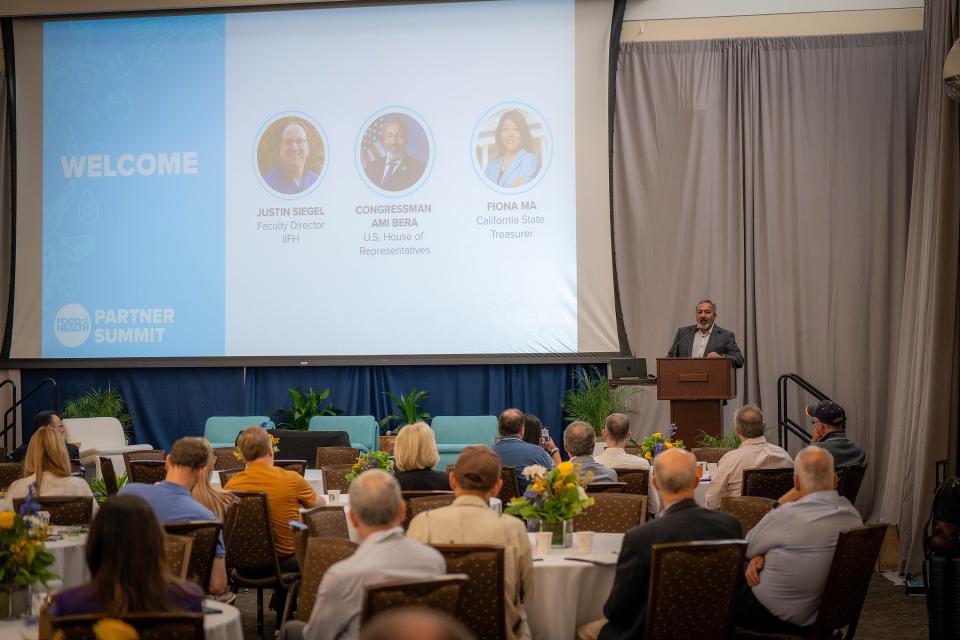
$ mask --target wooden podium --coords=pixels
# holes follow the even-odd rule
[[[723,402],[736,396],[736,375],[729,357],[715,358],[657,358],[657,397],[661,400],[670,400],[671,422],[677,426],[676,438],[682,439],[688,449],[694,447],[700,430],[712,435],[723,435]]]

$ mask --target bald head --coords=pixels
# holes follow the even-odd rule
[[[524,427],[524,414],[519,409],[513,408],[504,410],[499,416],[498,421],[498,430],[501,436],[520,436]]]
[[[595,447],[595,436],[594,431],[591,425],[582,421],[575,421],[566,428],[563,435],[564,443],[564,447],[571,457],[592,455]]]
[[[808,446],[800,451],[797,455],[794,462],[794,471],[797,487],[801,494],[805,495],[814,492],[831,490],[836,487],[836,479],[833,456],[825,449],[818,446]]]
[[[654,458],[654,478],[655,484],[666,500],[667,496],[687,493],[692,494],[697,485],[696,462],[694,455],[685,450],[674,448],[661,453]]]

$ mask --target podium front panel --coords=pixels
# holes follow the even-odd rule
[[[657,398],[663,400],[726,400],[736,396],[736,377],[729,358],[657,358]]]

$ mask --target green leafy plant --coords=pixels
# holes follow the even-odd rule
[[[568,421],[583,421],[591,425],[599,437],[607,417],[613,413],[634,414],[628,403],[631,396],[637,392],[637,387],[624,386],[611,389],[606,378],[595,365],[588,370],[583,369],[576,372],[575,388],[569,390],[565,393],[563,402],[564,418]]]
[[[427,391],[418,391],[414,387],[406,396],[402,394],[398,397],[388,392],[383,392],[395,405],[398,414],[388,415],[380,421],[381,432],[385,432],[392,424],[396,423],[401,426],[429,420],[433,417],[428,413],[420,411],[420,405],[428,396]]]
[[[312,388],[305,394],[298,388],[292,387],[287,390],[292,402],[292,406],[288,408],[278,408],[273,411],[278,420],[278,427],[283,429],[305,431],[307,430],[311,418],[318,415],[325,416],[337,415],[332,403],[325,406],[321,404],[329,398],[330,390],[326,389],[319,393],[315,392]]]
[[[584,488],[592,481],[592,473],[588,472],[581,477],[581,465],[565,461],[549,470],[539,465],[532,465],[523,469],[522,475],[529,480],[528,488],[522,496],[511,499],[505,513],[518,516],[526,520],[537,519],[552,523],[570,519],[577,515],[586,507],[594,504],[594,500],[588,496]]]
[[[0,584],[26,586],[39,582],[45,584],[57,576],[48,569],[54,562],[54,556],[45,550],[47,527],[38,516],[40,508],[33,495],[35,485],[31,485],[22,506],[20,515],[10,511],[0,513]]]
[[[117,390],[109,386],[106,390],[92,389],[81,397],[67,401],[59,416],[64,419],[76,418],[113,417],[118,419],[122,426],[127,443],[133,442],[132,424],[133,420],[131,415],[126,410],[126,402]]]
[[[99,504],[105,503],[109,496],[104,480],[98,477],[90,482],[90,486],[94,497]],[[117,478],[117,484],[118,490],[124,487],[128,480],[127,472],[122,472]]]
[[[380,469],[392,473],[394,466],[394,462],[388,453],[383,451],[370,451],[358,457],[350,472],[345,474],[345,478],[348,482],[352,482],[355,478],[365,471],[372,469]]]
[[[715,448],[723,448],[734,449],[740,447],[741,439],[735,432],[728,433],[718,436],[711,435],[701,430],[697,438],[700,447]]]

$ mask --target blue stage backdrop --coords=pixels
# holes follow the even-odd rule
[[[142,368],[134,369],[63,369],[23,370],[21,392],[29,391],[44,378],[51,377],[58,383],[60,405],[95,388],[116,387],[126,400],[133,419],[135,441],[168,450],[177,437],[202,434],[206,417],[220,415],[274,415],[277,408],[289,406],[288,387],[328,389],[334,406],[343,415],[374,415],[378,420],[395,411],[384,392],[403,395],[415,388],[429,392],[422,409],[433,415],[496,415],[506,407],[516,407],[539,416],[551,431],[554,440],[560,444],[563,426],[561,402],[564,392],[571,387],[579,365],[560,364],[554,365],[488,365],[359,367]],[[40,393],[23,404],[25,438],[30,436],[32,415],[49,407],[49,393]]]

